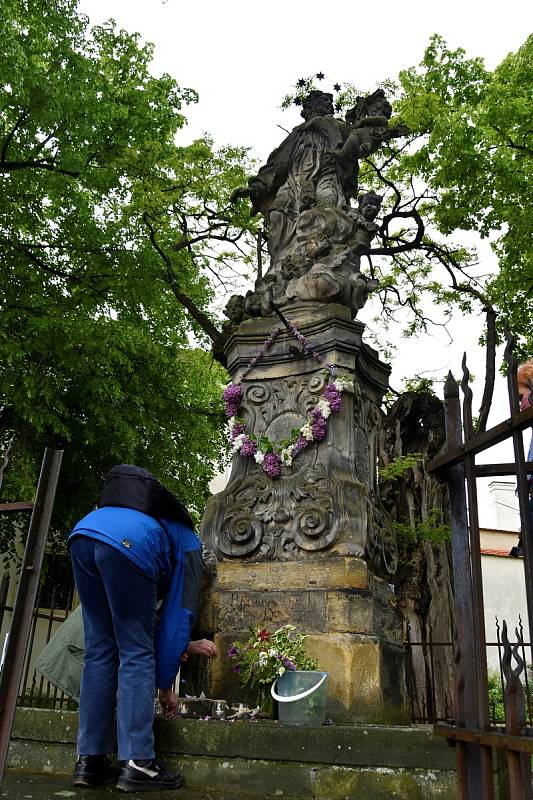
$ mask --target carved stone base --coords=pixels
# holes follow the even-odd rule
[[[339,375],[349,380],[349,387],[343,394],[343,410],[329,417],[326,438],[303,451],[277,480],[271,480],[253,458],[235,457],[231,476],[226,490],[210,499],[202,524],[202,540],[221,558],[278,561],[313,560],[318,555],[349,555],[367,558],[373,572],[385,576],[395,572],[397,555],[395,539],[391,524],[379,500],[376,475],[378,432],[381,421],[380,403],[387,386],[389,367],[380,361],[376,352],[362,342],[363,324],[352,321],[347,309],[336,304],[286,308],[286,315],[308,339],[326,364],[336,364]],[[327,378],[325,368],[314,359],[301,352],[293,336],[284,330],[270,349],[242,383],[243,399],[239,414],[244,419],[247,433],[279,443],[303,425],[321,397]],[[244,369],[279,321],[260,319],[243,322],[227,343],[228,368],[234,381],[239,381]]]
[[[264,627],[272,631],[289,622],[308,634],[308,652],[318,659],[320,667],[330,673],[328,715],[337,722],[405,722],[404,657],[398,620],[394,607],[394,597],[386,582],[369,574],[365,562],[357,558],[334,557],[325,559],[287,564],[222,562],[217,579],[204,603],[200,627],[213,631],[221,655],[212,663],[209,695],[239,702],[245,697],[237,676],[230,671],[232,663],[225,655],[233,641],[247,639],[249,627]]]

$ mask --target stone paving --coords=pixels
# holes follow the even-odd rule
[[[203,788],[182,786],[179,790],[160,792],[124,793],[117,790],[114,786],[108,787],[99,787],[95,789],[80,789],[72,786],[70,776],[59,775],[51,775],[14,770],[8,770],[0,789],[0,798],[11,800],[55,800],[55,798],[65,798],[65,800],[111,800],[111,798],[131,798],[131,800],[138,800],[144,796],[155,800],[221,800],[252,800],[251,796],[237,795],[232,790],[230,794]],[[257,795],[253,795],[253,800],[263,800]]]

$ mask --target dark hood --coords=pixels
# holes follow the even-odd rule
[[[99,505],[104,506],[126,507],[142,512],[157,519],[165,518],[179,522],[194,530],[194,526],[186,508],[178,498],[164,486],[148,471],[135,465],[121,464],[113,467],[105,477]]]

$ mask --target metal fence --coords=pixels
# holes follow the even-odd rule
[[[430,630],[426,641],[412,641],[410,626],[407,621],[405,633],[407,695],[410,706],[411,720],[412,724],[434,724],[440,722],[455,724],[456,719],[453,700],[453,678],[451,674],[449,686],[439,693],[435,667],[443,650],[453,656],[454,644],[450,641],[434,641]],[[506,722],[505,715],[504,694],[505,686],[504,667],[505,649],[502,634],[502,624],[496,616],[495,621],[497,640],[486,642],[487,661],[491,661],[490,654],[496,652],[498,659],[498,667],[489,673],[488,699],[490,720],[491,724],[504,727]],[[524,665],[521,677],[525,700],[525,725],[533,729],[533,668],[530,643],[524,640],[524,630],[521,615],[518,615],[515,639],[509,643],[511,648],[516,650]],[[423,670],[414,666],[423,663]]]
[[[17,703],[24,706],[58,709],[76,708],[76,704],[71,701],[66,695],[37,672],[34,666],[36,660],[57,629],[66,619],[73,608],[75,593],[75,587],[68,557],[64,555],[50,553],[45,556],[43,574],[31,620],[30,632],[24,662]],[[0,583],[0,629],[3,643],[10,629],[13,607],[8,600],[11,587],[17,580],[6,572]]]

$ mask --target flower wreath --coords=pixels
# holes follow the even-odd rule
[[[257,353],[251,359],[238,382],[230,385],[223,391],[226,413],[229,419],[229,431],[233,454],[238,453],[243,457],[253,457],[270,478],[280,477],[282,466],[290,467],[297,456],[313,442],[318,442],[325,438],[327,429],[327,420],[332,413],[338,413],[342,407],[341,393],[349,386],[348,378],[336,378],[337,370],[334,365],[325,363],[320,354],[300,332],[294,324],[287,321],[289,330],[307,352],[325,368],[325,386],[318,402],[308,416],[305,425],[292,430],[290,439],[275,443],[265,436],[258,438],[245,432],[244,420],[237,415],[242,402],[242,392],[241,383],[269,349],[280,334],[282,328],[276,327]]]

